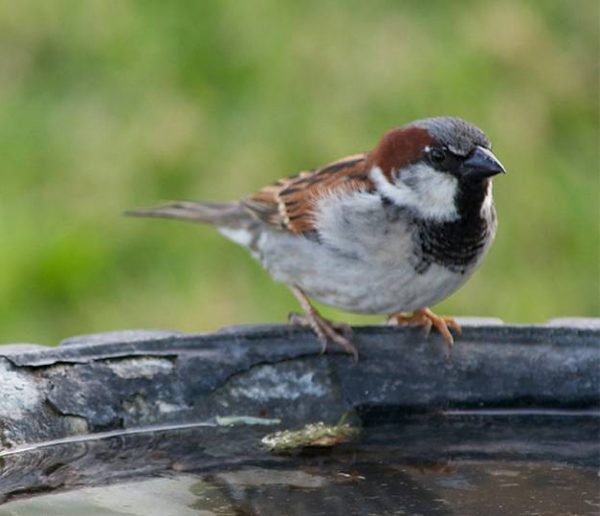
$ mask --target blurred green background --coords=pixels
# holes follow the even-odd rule
[[[484,266],[464,288],[435,309],[456,315],[496,316],[514,322],[540,322],[556,316],[596,316],[600,313],[598,64],[600,58],[597,2],[556,0],[479,2],[417,1],[222,1],[22,0],[1,3],[0,21],[0,341],[53,343],[73,334],[137,327],[205,331],[232,324],[284,321],[297,304],[284,286],[275,284],[246,253],[208,227],[121,217],[122,210],[180,198],[227,200],[241,197],[280,177],[373,146],[384,131],[417,118],[443,114],[463,116],[486,130],[509,173],[494,182],[500,222],[498,237]],[[362,323],[381,319],[342,314],[326,309],[326,315]]]

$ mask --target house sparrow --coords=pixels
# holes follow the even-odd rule
[[[449,328],[461,331],[454,319],[435,315],[428,307],[446,298],[464,284],[481,262],[493,240],[496,228],[496,215],[492,197],[491,177],[506,170],[490,150],[490,141],[480,129],[462,119],[451,117],[438,117],[419,120],[387,132],[372,151],[351,155],[316,169],[285,178],[238,202],[218,203],[191,201],[174,202],[165,206],[129,211],[128,215],[181,219],[214,225],[224,236],[249,249],[275,280],[288,285],[304,310],[304,316],[292,315],[292,322],[309,325],[321,340],[325,351],[327,341],[333,341],[357,358],[349,326],[324,319],[311,304],[309,297],[347,312],[388,315],[389,320],[399,324],[422,325],[428,333],[432,326],[440,332],[450,347],[454,343]]]

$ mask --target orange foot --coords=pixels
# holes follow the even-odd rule
[[[450,350],[454,342],[454,338],[450,332],[449,328],[454,329],[459,335],[461,332],[461,328],[454,318],[446,316],[439,316],[435,314],[428,308],[422,308],[414,311],[412,315],[408,316],[402,313],[393,314],[388,317],[389,322],[394,322],[399,325],[423,326],[425,330],[425,334],[428,335],[433,327],[437,329],[447,343]]]
[[[358,351],[351,341],[352,330],[350,326],[344,323],[339,323],[328,320],[321,316],[317,310],[313,307],[304,292],[298,286],[292,286],[291,289],[304,310],[305,315],[299,315],[291,312],[289,319],[290,323],[303,326],[309,326],[315,332],[322,344],[322,354],[326,351],[328,341],[332,341],[339,345],[348,353],[353,356],[354,361],[358,363]]]

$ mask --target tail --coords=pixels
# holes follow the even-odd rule
[[[251,218],[250,214],[237,202],[227,203],[214,203],[198,201],[176,201],[163,206],[130,210],[126,211],[124,215],[138,217],[149,217],[185,220],[192,222],[212,224],[216,226],[234,228],[245,227]]]

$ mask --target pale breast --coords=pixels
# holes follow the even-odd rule
[[[311,298],[345,311],[361,313],[387,314],[399,311],[409,311],[436,303],[449,295],[462,285],[475,269],[476,263],[457,272],[436,263],[429,264],[426,270],[418,270],[418,254],[415,247],[419,243],[414,233],[419,229],[407,214],[399,210],[384,206],[379,195],[362,192],[324,204],[319,211],[317,235],[300,236],[265,228],[257,242],[256,255],[275,280],[300,286]]]

